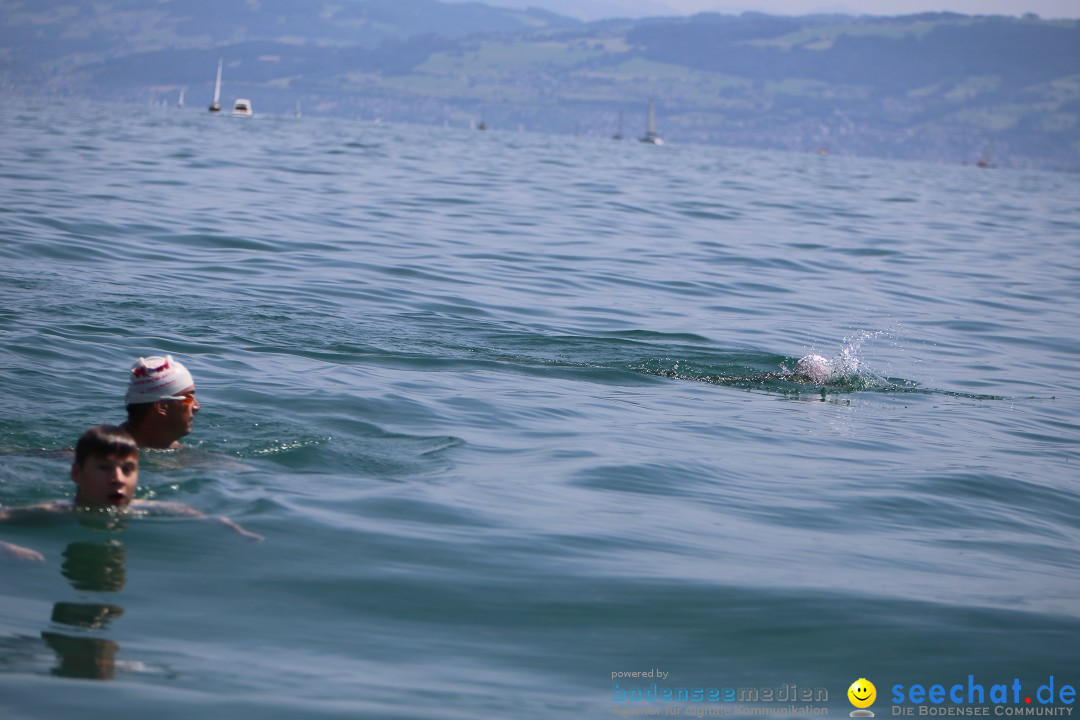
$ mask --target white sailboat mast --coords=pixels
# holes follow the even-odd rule
[[[220,106],[221,78],[222,80],[222,60],[219,58],[215,83],[213,103],[214,106]]]

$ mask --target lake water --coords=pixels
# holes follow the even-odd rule
[[[89,424],[120,421],[127,371],[136,356],[171,353],[193,371],[203,407],[182,451],[145,453],[139,494],[230,516],[267,539],[251,544],[210,521],[143,518],[113,530],[72,523],[0,525],[0,539],[40,550],[44,564],[0,558],[0,716],[7,718],[450,718],[597,718],[662,713],[847,717],[849,684],[862,677],[877,685],[877,717],[931,705],[893,701],[893,686],[973,684],[1008,684],[1010,705],[985,702],[987,710],[1071,710],[1060,689],[1080,684],[1080,176],[829,157],[325,119],[211,117],[202,111],[9,102],[0,111],[0,504],[16,505],[72,496],[67,449]],[[758,701],[647,702],[667,688],[759,688]],[[833,359],[840,371],[823,387],[786,374],[808,351]],[[1053,675],[1053,703],[1035,696]]]

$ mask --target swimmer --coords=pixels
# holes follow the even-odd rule
[[[140,448],[173,449],[179,446],[179,440],[190,433],[195,415],[201,407],[195,395],[196,389],[190,372],[171,356],[138,358],[133,366],[125,399],[128,419],[121,427],[134,438]]]
[[[678,379],[691,379],[715,384],[732,385],[752,383],[756,384],[774,381],[784,381],[800,383],[825,384],[840,376],[833,362],[817,354],[808,354],[798,360],[793,371],[783,370],[775,372],[765,372],[752,375],[721,375],[707,374],[701,375],[687,374],[671,369],[655,369],[640,367],[634,369],[647,374]]]
[[[799,359],[795,366],[794,377],[804,379],[816,384],[824,384],[828,382],[834,373],[833,363],[829,360],[817,354],[808,354]]]
[[[71,478],[76,486],[75,502],[54,501],[16,508],[0,508],[0,521],[56,515],[64,513],[88,514],[105,512],[126,515],[164,515],[180,517],[205,518],[204,514],[182,503],[134,499],[139,473],[139,448],[132,436],[120,427],[100,424],[89,429],[80,437],[75,449],[75,458],[71,468]],[[0,540],[0,551],[16,559],[40,562],[45,559],[39,552]],[[217,521],[244,537],[256,541],[264,540],[261,536],[246,530],[227,517],[216,517]]]

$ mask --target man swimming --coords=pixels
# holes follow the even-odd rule
[[[140,448],[171,449],[179,446],[179,440],[190,433],[195,415],[201,407],[195,395],[196,389],[191,373],[171,356],[138,358],[132,368],[126,399],[128,419],[121,427],[132,436]]]
[[[809,354],[802,357],[797,361],[793,370],[789,370],[782,366],[781,371],[763,372],[750,375],[739,375],[701,374],[678,369],[638,367],[633,368],[647,374],[670,378],[695,380],[715,384],[742,387],[754,387],[777,381],[800,384],[824,385],[842,380],[843,376],[833,361],[816,354]]]

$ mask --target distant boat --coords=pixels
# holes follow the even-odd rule
[[[181,88],[179,96],[177,103],[177,108],[181,108],[181,109],[185,107],[185,96],[186,88]]]
[[[618,130],[612,137],[613,140],[622,140],[624,136],[623,135],[623,112],[620,110],[618,114]]]
[[[977,166],[981,168],[995,168],[997,167],[993,160],[992,150],[993,150],[992,142],[988,142],[985,147],[980,158],[976,163]]]
[[[480,131],[484,131],[487,130],[487,126],[485,122],[481,119],[477,125],[476,124],[476,129]]]
[[[302,115],[301,110],[301,102],[298,98],[296,102],[295,113],[295,117],[300,119]]]
[[[655,110],[654,102],[650,101],[648,105],[647,124],[645,135],[639,138],[641,142],[650,144],[659,145],[664,144],[664,140],[660,137],[656,131]]]
[[[253,116],[252,106],[250,100],[243,98],[239,98],[235,100],[232,113],[234,116],[251,117]]]
[[[208,109],[212,113],[218,113],[221,109],[220,100],[222,71],[222,61],[220,58],[217,69],[213,100]]]

